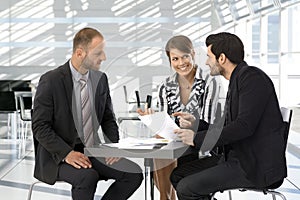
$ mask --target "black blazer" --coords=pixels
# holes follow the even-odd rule
[[[53,70],[48,72],[41,76],[35,96],[34,105],[32,116],[32,127],[34,139],[35,157],[35,162],[34,177],[49,184],[54,184],[57,178],[58,166],[61,162],[74,147],[77,139],[78,142],[78,135],[72,113],[72,96],[73,86],[72,75],[70,70],[69,61],[67,63]],[[94,96],[94,107],[97,118],[106,139],[116,143],[119,139],[118,128],[112,106],[107,77],[103,72],[90,70],[90,77],[92,84],[92,88]],[[95,137],[97,138],[97,133]]]
[[[258,187],[266,187],[286,177],[287,173],[285,153],[285,144],[283,131],[285,127],[281,114],[278,101],[272,81],[263,71],[255,67],[248,66],[245,62],[241,62],[234,70],[231,76],[229,86],[226,103],[225,110],[227,110],[225,126],[217,133],[217,128],[213,128],[214,131],[209,130],[209,135],[199,131],[195,136],[194,141],[196,148],[200,149],[203,141],[210,137],[216,142],[216,146],[225,145],[227,159],[238,159],[242,167],[245,171],[248,179]]]

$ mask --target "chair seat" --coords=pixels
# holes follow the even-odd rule
[[[279,188],[282,184],[284,180],[284,179],[281,180],[274,183],[269,186],[261,188],[249,187],[251,188],[243,188],[239,189],[240,191],[253,190],[263,191],[272,190]]]

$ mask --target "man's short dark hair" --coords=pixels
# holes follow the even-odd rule
[[[212,52],[216,57],[217,60],[220,56],[223,52],[225,55],[232,63],[237,64],[241,63],[244,59],[244,46],[240,38],[237,36],[233,34],[226,32],[220,32],[222,33],[213,34],[209,35],[206,39],[206,45],[207,47],[211,45],[211,50]]]

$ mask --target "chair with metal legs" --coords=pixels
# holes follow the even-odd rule
[[[249,191],[260,192],[266,195],[268,194],[272,195],[272,199],[275,200],[276,200],[276,196],[281,198],[283,200],[287,200],[285,196],[281,193],[275,190],[281,186],[284,180],[281,180],[267,187],[263,188],[238,188],[221,191],[219,192],[223,192],[228,191],[229,195],[229,200],[233,200],[231,191],[233,190],[237,190],[243,192]],[[287,145],[288,137],[289,133],[292,116],[293,111],[290,109],[285,107],[281,107],[281,113],[286,127],[285,128],[284,134],[285,144],[285,148]],[[213,200],[215,195],[215,193],[211,198],[211,200]]]
[[[15,92],[15,97],[17,101],[17,108],[20,115],[19,118],[20,119],[18,125],[18,132],[20,141],[19,150],[19,157],[21,157],[22,153],[24,154],[26,150],[26,144],[28,131],[31,124],[31,120],[32,94],[31,92]]]
[[[43,183],[40,181],[36,181],[34,182],[30,185],[28,194],[27,199],[27,200],[31,200],[32,192],[34,188],[35,185],[39,183]]]

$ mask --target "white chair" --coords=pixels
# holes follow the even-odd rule
[[[233,200],[231,191],[233,190],[237,190],[243,192],[248,191],[261,192],[266,195],[268,194],[272,195],[272,199],[275,200],[276,200],[276,196],[280,197],[283,200],[287,200],[285,196],[281,193],[275,190],[281,186],[284,180],[281,180],[277,182],[268,187],[264,188],[240,188],[225,190],[226,191],[228,191],[229,195],[229,200]],[[286,148],[289,133],[292,116],[293,111],[290,109],[285,107],[281,107],[281,112],[285,126],[286,124],[284,135],[285,142],[285,146]],[[212,200],[214,199],[214,194],[211,199]],[[224,192],[225,191],[220,191],[220,192]]]
[[[15,96],[17,103],[17,108],[20,115],[19,117],[18,130],[18,138],[20,139],[19,152],[19,158],[21,158],[21,155],[25,153],[26,149],[26,147],[27,135],[30,128],[31,122],[31,117],[32,97],[32,93],[30,92],[15,92]]]

